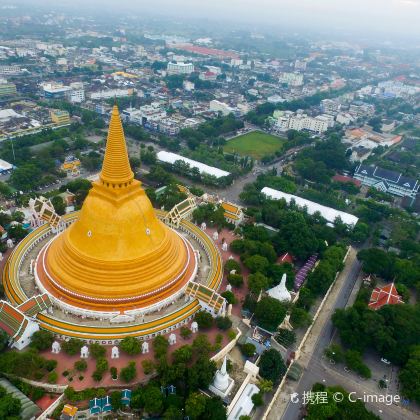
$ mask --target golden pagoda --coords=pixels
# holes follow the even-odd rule
[[[103,164],[99,179],[93,185],[75,222],[63,232],[58,235],[43,249],[41,257],[42,269],[38,271],[40,279],[49,292],[62,301],[81,308],[104,311],[121,310],[145,307],[168,298],[183,287],[195,272],[196,263],[191,245],[176,232],[168,227],[158,219],[152,206],[139,181],[135,180],[129,161],[124,134],[117,106],[112,111]]]

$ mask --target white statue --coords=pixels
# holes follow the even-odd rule
[[[217,231],[214,232],[212,238],[213,236],[213,240],[216,240],[214,241],[218,240],[219,235]]]
[[[228,305],[227,316],[231,316],[232,312],[232,304],[230,304]]]
[[[6,244],[8,248],[13,248],[14,245],[12,239],[8,238],[10,239],[7,239]]]
[[[207,227],[205,222],[202,222],[201,227],[202,230],[206,230],[206,226]]]
[[[111,359],[118,359],[119,357],[119,348],[117,346],[113,346],[115,347],[112,347],[111,352]]]
[[[228,245],[227,242],[223,242],[222,246],[222,250],[225,251],[229,250],[228,249]]]
[[[89,350],[88,346],[84,345],[81,349],[81,352],[80,357],[83,358],[88,358],[89,356]]]
[[[59,342],[58,341],[54,341],[52,344],[52,350],[51,352],[55,354],[56,354],[60,353],[61,349],[61,346]]]
[[[0,261],[4,260],[3,259],[3,254],[4,253],[0,252]]]
[[[36,259],[31,259],[29,269],[30,267],[30,274],[32,275],[34,270],[35,260]]]
[[[169,341],[169,345],[173,345],[176,344],[176,335],[175,333],[171,333],[169,336],[168,343]]]
[[[230,292],[232,289],[232,288],[231,284],[227,284],[226,288],[227,289],[225,290]]]
[[[142,354],[150,353],[149,352],[149,344],[147,342],[143,342],[142,345]]]
[[[191,328],[192,333],[197,333],[198,331],[198,324],[195,320],[193,323],[192,321]]]

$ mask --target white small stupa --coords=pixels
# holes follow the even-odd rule
[[[291,300],[291,295],[289,291],[287,290],[286,285],[286,273],[284,273],[280,282],[278,285],[268,290],[267,292],[269,296],[276,299],[280,301],[285,301],[290,302]]]
[[[234,384],[234,380],[230,377],[227,371],[227,358],[225,355],[221,368],[217,370],[212,383],[209,387],[210,391],[219,396],[223,398],[229,394]]]

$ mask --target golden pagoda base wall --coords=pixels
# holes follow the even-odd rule
[[[37,319],[41,328],[52,332],[55,336],[66,339],[70,337],[78,338],[90,343],[96,342],[106,345],[116,344],[125,337],[134,336],[141,340],[149,340],[160,334],[165,334],[182,326],[191,321],[195,313],[202,308],[197,299],[189,299],[182,307],[169,314],[163,315],[156,314],[156,319],[144,322],[135,322],[128,325],[108,325],[92,326],[84,324],[82,320],[78,322],[68,322],[58,318],[51,314],[46,312],[38,314]],[[3,284],[6,295],[10,302],[16,306],[28,299],[19,282],[19,273],[23,263],[29,252],[52,234],[51,227],[47,225],[42,225],[33,231],[18,244],[8,259],[3,271]],[[222,258],[219,251],[208,235],[191,222],[183,220],[178,228],[197,240],[210,261],[210,268],[207,278],[206,286],[218,291],[222,280],[223,272]],[[62,217],[67,226],[77,219],[77,212]],[[160,219],[165,218],[166,212],[155,210]]]

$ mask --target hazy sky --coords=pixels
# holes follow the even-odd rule
[[[84,10],[78,5],[100,6],[100,10],[112,9],[117,7],[121,10],[133,10],[151,13],[174,15],[189,17],[197,17],[221,20],[231,19],[243,22],[259,24],[263,23],[294,26],[299,30],[303,28],[320,29],[326,32],[330,29],[354,33],[360,31],[364,33],[371,32],[392,37],[396,35],[420,37],[420,0],[60,0],[54,4],[68,3],[73,5],[77,5],[79,10]],[[39,0],[31,0],[36,4]]]

